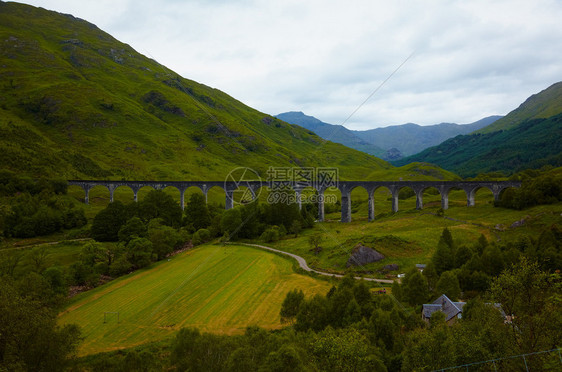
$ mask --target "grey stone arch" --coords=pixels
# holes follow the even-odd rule
[[[114,183],[112,191],[110,188],[110,201],[113,202],[114,198],[114,192],[119,188],[127,188],[131,190],[133,194],[133,201],[137,202],[137,196],[138,188],[135,189],[135,185],[128,183],[118,183],[120,184],[115,184]]]
[[[93,189],[97,187],[101,187],[107,190],[110,202],[113,202],[113,192],[111,188],[110,189],[109,184],[99,183],[95,184],[86,185],[84,188],[85,188],[86,196],[85,195],[86,204],[89,204],[90,198],[90,193]]]
[[[505,191],[509,189],[515,189],[520,188],[520,185],[516,185],[508,184],[505,185],[501,184],[503,185],[498,185],[499,189],[495,192],[493,190],[494,200],[495,202],[500,201]]]
[[[423,184],[423,185],[413,188],[416,195],[416,209],[420,210],[423,209],[424,205],[423,200],[423,196],[426,191],[431,189],[436,190],[439,195],[440,195],[442,200],[442,191],[439,185],[433,184]],[[441,203],[442,205],[442,201],[441,199]]]
[[[89,204],[89,192],[92,186],[82,182],[69,182],[69,188],[71,187],[75,187],[81,189],[84,194],[84,198],[82,199],[85,204]],[[76,199],[81,200],[80,196]],[[71,193],[73,192],[68,192]]]
[[[182,188],[179,184],[175,183],[168,183],[161,185],[163,186],[160,190],[168,194],[175,192],[169,189],[175,189],[175,191],[177,191],[179,195],[173,195],[174,199],[182,209],[183,211],[184,207],[184,200],[185,202],[184,192],[182,192]],[[175,198],[177,197],[178,199]]]
[[[146,193],[150,192],[152,190],[159,190],[164,189],[160,187],[156,188],[153,184],[147,183],[143,183],[141,184],[129,185],[133,190],[134,196],[134,201],[137,202],[139,201],[139,195],[138,195],[142,188],[147,188],[142,192]]]
[[[209,197],[210,193],[212,195],[216,192],[217,192],[224,195],[224,209],[228,209],[232,208],[232,206],[229,202],[225,187],[224,188],[224,183],[214,182],[207,182],[209,183],[205,183],[201,184],[201,190],[203,190],[207,204],[210,202]]]
[[[406,188],[412,190],[416,198],[416,202],[415,209],[421,210],[423,207],[423,195],[424,185],[419,183],[409,182],[403,183],[397,183],[393,192],[392,190],[393,198],[393,212],[397,212],[399,210],[398,206],[400,190],[401,191]]]
[[[441,195],[441,208],[446,211],[449,207],[449,195],[450,191],[455,190],[464,190],[466,194],[466,190],[465,186],[458,184],[453,184],[448,183],[444,184],[441,184],[437,186],[433,185],[431,186],[436,187]]]
[[[185,206],[188,201],[187,199],[186,201],[186,194],[188,194],[189,189],[193,189],[201,191],[201,193],[205,199],[205,203],[207,203],[207,193],[208,189],[205,184],[201,183],[183,183],[175,187],[180,191],[180,203],[181,209],[185,209]],[[194,191],[197,192],[199,191]]]
[[[374,195],[379,189],[383,188],[387,190],[390,194],[391,196],[391,210],[393,210],[394,212],[395,207],[397,212],[398,204],[398,193],[394,194],[394,188],[392,188],[392,184],[383,182],[384,183],[378,183],[373,186],[372,187],[370,192],[369,190],[369,194],[373,196],[372,203],[372,211],[373,221],[375,217]]]
[[[479,184],[473,184],[475,185],[470,184],[464,187],[467,195],[467,207],[471,207],[475,206],[475,201],[476,193],[481,189],[488,189],[492,194],[495,201],[499,199],[501,192],[509,186],[500,185],[496,183],[481,183]]]
[[[367,183],[355,182],[351,182],[346,185],[346,190],[348,199],[346,209],[348,219],[347,221],[343,221],[344,206],[343,197],[343,191],[339,190],[342,192],[342,221],[345,222],[351,222],[352,217],[351,208],[352,200],[351,195],[354,190],[359,189],[363,189],[367,193],[368,213],[368,220],[370,221],[374,220],[374,199],[373,195],[374,191],[374,187]]]
[[[224,182],[223,187],[225,190],[226,195],[225,200],[225,209],[229,209],[233,208],[235,203],[238,203],[244,200],[250,201],[255,199],[256,195],[256,191],[261,187],[262,183],[258,181],[254,181],[242,182],[238,183],[231,181],[227,181],[229,182]]]

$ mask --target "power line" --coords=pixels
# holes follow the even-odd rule
[[[434,370],[432,372],[440,371],[444,371],[456,369],[466,367],[467,371],[469,366],[491,363],[495,364],[494,365],[494,369],[496,370],[496,362],[510,359],[523,358],[525,365],[526,371],[530,371],[527,365],[526,356],[541,354],[555,352],[553,351],[558,351],[558,357],[562,366],[562,359],[561,348],[556,348],[558,349],[553,349],[549,350],[530,353],[516,355],[507,357],[492,359],[484,361],[477,362],[460,365]]]

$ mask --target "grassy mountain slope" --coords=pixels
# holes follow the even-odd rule
[[[527,119],[547,118],[562,113],[562,82],[559,82],[536,94],[531,96],[517,108],[501,119],[492,124],[477,131],[476,133],[491,133],[496,131],[512,129]]]
[[[448,140],[437,146],[427,149],[420,153],[394,162],[398,165],[422,161],[432,163],[457,173],[462,176],[474,176],[484,172],[501,171],[507,174],[529,168],[538,168],[547,164],[562,166],[562,113],[546,119],[527,119],[512,129],[489,133],[458,136]]]
[[[230,170],[239,166],[248,166],[265,175],[269,166],[322,166],[339,167],[342,179],[394,179],[405,176],[406,170],[394,168],[385,161],[322,139],[309,131],[254,110],[220,91],[184,78],[115,39],[92,24],[71,16],[21,4],[0,2],[0,167],[36,176],[42,175],[72,178],[139,179],[223,179]],[[427,178],[423,173],[412,177]],[[443,172],[442,177],[450,177],[449,173]]]
[[[323,138],[340,143],[352,148],[386,159],[392,159],[387,150],[398,149],[403,156],[411,155],[442,142],[459,134],[467,134],[491,124],[500,118],[500,116],[491,116],[470,124],[443,123],[429,126],[422,126],[410,123],[362,131],[352,131],[342,126],[325,123],[313,117],[300,112],[287,112],[275,116],[289,123],[296,124],[314,132]]]

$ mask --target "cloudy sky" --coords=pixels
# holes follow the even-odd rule
[[[82,1],[70,0],[24,0],[29,4],[74,15],[92,22],[121,41],[188,78],[222,90],[252,107],[273,115],[287,111],[301,111],[331,124],[342,124],[351,129],[364,129],[413,122],[423,125],[445,122],[468,123],[493,114],[505,115],[531,95],[562,79],[562,0],[459,1],[279,0],[165,0],[153,1],[109,0]]]

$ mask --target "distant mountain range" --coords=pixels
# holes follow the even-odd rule
[[[324,139],[343,144],[347,146],[382,158],[386,160],[397,160],[404,156],[412,155],[422,151],[427,148],[437,145],[446,140],[461,134],[467,134],[492,124],[502,116],[490,116],[473,123],[465,124],[444,123],[433,125],[423,126],[411,123],[362,131],[356,131],[350,130],[340,125],[335,125],[323,122],[313,117],[300,112],[287,112],[275,116],[290,123],[299,125],[314,132]]]
[[[292,124],[295,124],[312,131],[326,140],[342,144],[348,147],[356,149],[378,157],[382,158],[386,152],[386,149],[365,141],[354,132],[340,125],[336,125],[325,123],[314,117],[306,115],[301,112],[286,112],[275,116],[279,119]]]
[[[450,139],[437,146],[429,148],[418,154],[393,162],[396,166],[414,162],[425,162],[432,163],[463,176],[475,176],[481,173],[498,171],[508,174],[528,168],[538,168],[545,165],[562,166],[562,81],[530,97],[522,104],[503,118],[471,135],[461,135]]]

